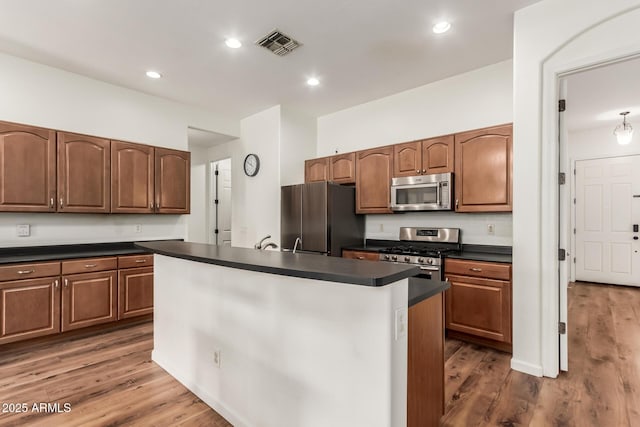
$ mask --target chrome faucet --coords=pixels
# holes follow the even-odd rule
[[[295,255],[296,251],[298,244],[301,244],[301,238],[299,237],[297,237],[294,244],[293,251],[293,252]]]
[[[263,238],[257,243],[254,246],[255,249],[263,249],[262,245],[264,242],[266,240],[272,237],[270,236],[272,235],[268,235]]]
[[[268,242],[268,243],[264,245],[261,249],[264,249],[262,250],[272,247],[270,248],[277,249],[278,247],[278,245],[276,243],[272,242]]]

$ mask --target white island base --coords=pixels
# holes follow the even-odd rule
[[[153,360],[236,427],[394,427],[406,425],[407,387],[407,333],[395,336],[396,309],[403,310],[406,322],[408,278],[383,286],[366,286],[271,274],[198,262],[156,254],[154,264],[154,341]],[[215,352],[220,353],[220,366],[215,365]]]

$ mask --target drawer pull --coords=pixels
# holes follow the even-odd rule
[[[145,263],[146,261],[146,259],[138,259],[134,261],[137,263]]]
[[[55,288],[57,289],[59,285],[59,281],[57,280],[55,280],[54,283],[54,288]]]
[[[17,273],[18,274],[22,275],[26,274],[30,274],[35,272],[35,269],[30,269],[32,270],[18,270]]]
[[[97,264],[85,264],[85,266],[83,267],[88,268],[93,268],[97,266]]]
[[[482,270],[483,269],[474,267],[469,269],[471,270],[469,271],[478,272],[482,272]]]
[[[365,256],[358,256],[357,259],[362,260],[366,259],[363,257]]]

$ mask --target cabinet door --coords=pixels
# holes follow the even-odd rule
[[[347,183],[355,183],[355,153],[348,153],[333,156],[329,158],[330,166],[330,174],[329,181],[342,184]]]
[[[356,213],[366,214],[369,213],[391,213],[390,204],[390,189],[393,159],[393,147],[389,146],[356,152]]]
[[[145,267],[119,270],[118,289],[118,319],[124,319],[149,314],[153,312],[153,267]]]
[[[511,282],[495,280],[452,275],[446,274],[451,286],[446,292],[446,328],[453,330],[505,343],[511,343]]]
[[[110,213],[110,140],[68,133],[57,132],[58,165],[58,212],[106,213]]]
[[[512,211],[512,125],[505,125],[490,128],[467,132],[455,135],[455,175],[456,211],[463,212],[479,212]]]
[[[41,212],[55,211],[56,185],[56,172],[55,131],[4,122],[0,122],[0,211]]]
[[[394,154],[393,157],[393,176],[396,177],[421,175],[422,171],[422,159],[421,142],[417,141],[393,145]]]
[[[329,157],[312,159],[305,161],[305,183],[314,182],[325,181],[329,181],[329,168],[330,170],[329,161]]]
[[[351,250],[343,250],[342,255],[343,258],[363,260],[379,261],[379,254],[376,252],[359,251]]]
[[[453,172],[454,170],[454,136],[451,135],[424,140],[422,143],[422,173],[429,174],[435,174]]]
[[[60,331],[60,294],[58,277],[43,278],[4,282],[0,282],[0,344],[56,333]]]
[[[111,141],[111,212],[118,213],[154,213],[154,148],[150,146],[116,141]]]
[[[155,148],[155,186],[156,212],[160,213],[179,214],[186,214],[190,213],[190,153],[182,151],[159,148]]]
[[[66,331],[114,321],[117,317],[117,275],[115,271],[104,271],[106,272],[88,273],[63,276],[62,299],[62,332]]]

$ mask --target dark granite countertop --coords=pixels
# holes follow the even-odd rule
[[[512,246],[506,246],[476,245],[468,245],[464,244],[462,248],[462,252],[458,254],[447,254],[447,258],[458,259],[481,261],[512,263]]]
[[[148,253],[148,251],[135,246],[133,242],[116,242],[112,243],[80,244],[39,246],[0,248],[0,264],[5,264],[46,261],[67,259],[97,257],[135,254]]]
[[[450,286],[449,282],[445,281],[436,281],[414,277],[409,278],[408,299],[408,306],[410,307],[439,293],[447,290]]]
[[[183,242],[168,241],[166,242],[137,242],[136,246],[142,249],[159,254],[200,262],[253,271],[327,281],[369,286],[382,286],[406,278],[414,276],[420,272],[419,267],[390,263],[356,260],[312,254],[271,251],[263,251],[251,249]]]

